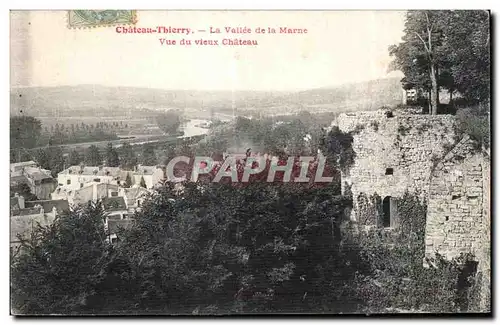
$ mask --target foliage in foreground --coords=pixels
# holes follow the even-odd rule
[[[469,255],[462,255],[450,261],[438,254],[430,258],[425,256],[425,228],[427,209],[425,201],[422,201],[416,196],[407,192],[397,202],[398,207],[399,231],[380,229],[363,232],[356,240],[359,255],[355,258],[361,263],[352,286],[364,300],[362,311],[369,313],[378,313],[391,311],[449,313],[469,310],[467,298],[470,282],[465,271],[465,266],[474,258]],[[348,242],[353,240],[349,234],[344,234],[344,239]]]
[[[109,255],[112,250],[106,241],[106,235],[104,229],[104,215],[102,209],[98,206],[91,205],[73,211],[68,215],[57,218],[54,223],[46,227],[37,226],[32,233],[30,240],[22,242],[21,250],[23,254],[16,256],[12,262],[11,294],[12,298],[12,308],[15,312],[32,314],[67,313],[77,310],[88,303],[88,298],[97,293],[99,288],[106,276],[107,265],[110,261]]]
[[[471,138],[475,140],[482,146],[486,148],[490,148],[491,137],[490,120],[490,108],[489,104],[487,105],[480,105],[473,107],[465,108],[458,110],[457,115],[457,119],[458,129],[460,133],[464,134],[468,134]]]
[[[401,244],[392,249],[373,232],[347,245],[348,235],[342,234],[340,225],[344,209],[350,205],[350,198],[338,195],[329,188],[292,187],[253,183],[243,188],[214,183],[210,184],[188,183],[179,197],[168,183],[148,199],[141,212],[136,213],[134,226],[119,233],[120,241],[115,245],[108,244],[103,226],[104,214],[98,206],[86,206],[58,219],[52,226],[35,229],[31,240],[22,243],[25,254],[15,257],[12,266],[12,302],[15,313],[167,313],[207,314],[222,313],[310,312],[344,313],[363,312],[387,312],[387,307],[436,311],[456,310],[452,302],[459,302],[457,287],[458,263],[439,260],[440,268],[423,269],[422,265],[420,239],[414,232],[401,237]],[[410,214],[422,210],[418,209],[408,209]]]

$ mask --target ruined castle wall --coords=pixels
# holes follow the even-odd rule
[[[361,192],[370,197],[376,193],[382,198],[389,196],[397,198],[402,197],[405,191],[417,192],[423,197],[427,196],[430,182],[430,172],[434,163],[442,157],[450,150],[456,140],[455,129],[455,121],[452,115],[397,115],[395,112],[393,117],[388,117],[384,111],[377,111],[373,112],[363,112],[348,114],[341,114],[337,119],[336,124],[342,132],[354,132],[353,141],[353,148],[356,155],[353,166],[342,177],[343,190],[350,186],[354,201],[353,218],[357,220],[356,211],[357,203],[356,199]],[[392,168],[393,175],[386,175],[386,169]]]
[[[489,310],[490,306],[491,249],[490,206],[490,166],[489,155],[478,150],[476,143],[466,136],[458,142],[454,117],[447,115],[432,116],[395,114],[389,117],[384,111],[341,114],[334,123],[341,131],[353,133],[354,164],[342,174],[342,191],[351,190],[353,197],[353,206],[351,218],[361,224],[366,215],[374,215],[381,205],[380,200],[387,196],[397,198],[403,196],[406,190],[416,193],[427,200],[427,213],[425,233],[426,256],[433,256],[436,251],[449,260],[463,253],[472,253],[478,263],[478,272],[476,276],[480,290],[479,303],[481,310]],[[386,175],[386,168],[392,168],[392,175]],[[376,218],[370,218],[369,224],[377,223]],[[374,202],[367,202],[367,197]]]
[[[426,226],[426,256],[432,256],[437,252],[449,259],[456,257],[463,253],[471,253],[478,262],[477,273],[475,279],[479,288],[478,305],[479,311],[489,311],[491,300],[491,266],[490,185],[490,165],[489,156],[475,150],[464,140],[446,157],[437,165],[432,174]]]
[[[471,253],[477,256],[482,251],[484,226],[483,205],[483,158],[481,154],[471,154],[462,149],[460,153],[455,152],[453,156],[439,164],[433,172],[431,181],[426,226],[426,256],[433,256],[437,252],[449,259],[456,257],[462,253]]]
[[[480,243],[481,247],[478,253],[478,261],[479,259],[478,271],[482,273],[481,280],[480,301],[479,306],[482,311],[491,311],[491,218],[490,220],[491,212],[491,169],[490,158],[488,154],[484,160],[482,167],[483,177],[483,222],[482,224],[483,228],[482,235],[480,238]]]

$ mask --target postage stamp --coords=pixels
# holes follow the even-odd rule
[[[121,25],[135,24],[137,20],[136,10],[69,10],[68,17],[68,27],[73,28],[82,28],[106,26]]]

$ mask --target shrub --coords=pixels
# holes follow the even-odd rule
[[[109,259],[110,248],[106,241],[106,235],[103,225],[104,215],[100,205],[89,205],[73,211],[68,215],[57,218],[52,225],[45,227],[38,226],[32,231],[30,240],[22,240],[21,249],[23,253],[14,259],[11,267],[12,281],[12,308],[17,313],[41,314],[82,312],[91,305],[99,286],[106,279],[106,270]]]
[[[345,249],[357,252],[357,254],[348,254],[351,259],[349,263],[356,266],[357,271],[353,280],[349,282],[350,292],[354,294],[358,303],[357,310],[367,313],[400,312],[418,311],[427,312],[456,312],[466,310],[467,292],[460,283],[466,262],[471,260],[472,256],[461,256],[455,259],[448,261],[438,254],[431,258],[426,259],[429,267],[424,267],[425,253],[425,247],[424,243],[426,215],[427,211],[425,202],[421,201],[418,195],[406,192],[398,201],[399,228],[395,231],[389,232],[384,229],[371,229],[360,233],[357,237],[351,235],[351,241],[346,244]]]
[[[320,149],[324,152],[327,157],[334,161],[336,166],[342,170],[342,171],[347,172],[352,165],[354,164],[354,160],[356,155],[354,150],[352,146],[353,140],[353,133],[346,133],[342,132],[339,128],[335,126],[326,136],[324,136],[320,144]]]
[[[457,113],[457,122],[458,130],[459,134],[468,134],[470,137],[479,142],[479,144],[483,145],[487,148],[491,147],[490,146],[491,136],[490,125],[489,110],[489,106],[480,106],[476,107],[466,108],[460,109]]]
[[[411,130],[411,126],[407,126],[405,127],[404,125],[400,124],[398,127],[398,134],[403,136],[407,135],[407,133]]]

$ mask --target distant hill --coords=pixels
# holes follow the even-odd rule
[[[391,78],[344,85],[338,87],[314,89],[297,92],[233,91],[207,91],[171,90],[125,87],[111,87],[86,85],[76,86],[13,88],[11,92],[11,114],[16,115],[20,113],[39,117],[90,116],[109,116],[136,117],[155,114],[157,110],[163,110],[172,108],[196,110],[200,109],[211,109],[217,112],[230,112],[234,104],[239,112],[247,110],[261,110],[265,112],[271,111],[275,113],[307,109],[311,111],[341,111],[359,109],[375,109],[383,105],[394,105],[401,102],[402,94],[399,78]]]

